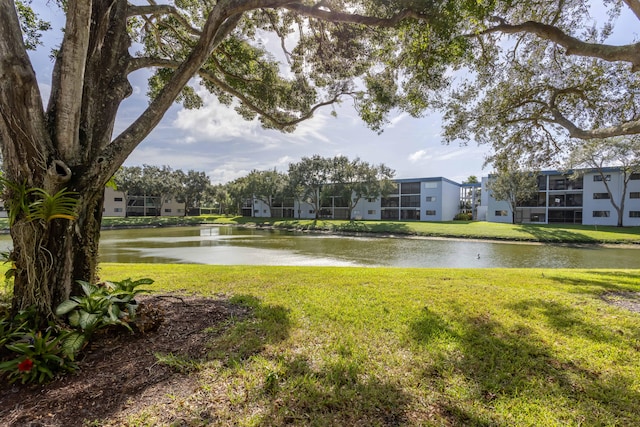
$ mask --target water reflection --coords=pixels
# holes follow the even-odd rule
[[[103,232],[101,237],[100,256],[102,262],[187,263],[234,265],[348,266],[438,267],[451,268],[486,268],[490,267],[523,268],[640,268],[638,249],[621,248],[573,247],[554,245],[535,245],[464,240],[405,238],[351,237],[324,234],[313,234],[264,229],[245,229],[223,226],[190,227],[112,230]],[[10,245],[10,236],[0,236],[0,250],[6,250]]]
[[[480,268],[493,267],[569,268],[640,268],[637,249],[586,247],[570,247],[555,245],[534,245],[463,240],[402,238],[350,237],[325,234],[296,233],[286,231],[213,226],[201,227],[105,231],[101,240],[101,259],[106,262],[172,262],[234,265],[239,264],[270,265],[365,266]]]

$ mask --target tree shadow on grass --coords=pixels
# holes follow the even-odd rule
[[[275,355],[263,351],[266,345],[276,343],[288,338],[291,325],[288,310],[278,306],[264,305],[254,296],[243,295],[234,297],[230,300],[253,309],[253,316],[222,328],[225,332],[209,331],[214,335],[208,345],[207,359],[222,361],[227,382],[241,384],[234,392],[238,397],[223,410],[234,415],[231,423],[241,423],[242,417],[251,412],[260,414],[251,423],[266,426],[304,425],[334,426],[399,426],[405,422],[405,409],[409,399],[399,386],[368,375],[363,369],[359,359],[350,348],[344,348],[335,355],[315,365],[302,355]],[[207,403],[201,403],[201,408],[197,412],[209,415],[222,409],[210,407]],[[201,419],[197,422],[207,422],[212,420]]]
[[[587,271],[589,279],[582,277],[577,277],[573,278],[558,274],[554,274],[553,271],[547,271],[544,277],[563,285],[570,285],[575,286],[575,291],[569,291],[574,293],[600,295],[605,292],[636,291],[640,290],[640,273],[631,271],[593,270]]]
[[[640,394],[637,390],[636,380],[621,373],[605,374],[589,367],[578,359],[559,357],[554,349],[528,326],[529,309],[520,304],[511,308],[522,316],[522,322],[508,328],[493,319],[489,313],[471,317],[460,316],[454,319],[447,319],[427,309],[411,324],[411,335],[420,348],[429,354],[420,379],[428,389],[441,391],[437,405],[446,423],[453,425],[478,426],[514,425],[519,422],[492,409],[496,406],[511,407],[514,413],[530,413],[521,422],[544,424],[545,417],[555,417],[555,423],[594,425],[614,424],[621,425],[638,425],[640,421]],[[537,303],[550,325],[561,335],[578,335],[613,349],[624,339],[582,319],[571,308]],[[547,412],[540,418],[535,417],[540,411]],[[563,310],[570,310],[569,315],[562,315]]]
[[[270,376],[265,377],[261,391],[266,409],[260,425],[278,426],[293,425],[341,426],[400,426],[406,422],[405,411],[409,399],[399,386],[378,379],[367,374],[356,360],[344,356],[326,363],[321,367],[312,367],[310,362],[301,355],[294,358],[279,361],[276,381],[269,381]]]
[[[289,317],[289,310],[281,306],[264,305],[258,298],[250,295],[238,295],[230,298],[231,303],[247,307],[252,310],[253,314],[250,318],[239,321],[235,319],[230,319],[224,324],[219,325],[206,331],[212,334],[212,338],[207,345],[209,349],[207,358],[222,360],[228,365],[238,363],[263,350],[265,345],[279,342],[288,338],[291,325],[291,321]]]
[[[520,225],[520,230],[523,232],[531,235],[533,239],[541,242],[558,243],[575,243],[590,244],[601,243],[601,242],[578,231],[580,230],[573,231],[569,231],[566,229],[560,229],[551,227],[526,224]]]

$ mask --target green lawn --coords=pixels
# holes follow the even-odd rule
[[[103,227],[124,227],[194,225],[203,223],[248,226],[269,226],[285,229],[308,230],[356,233],[380,233],[384,234],[483,239],[562,243],[579,243],[640,244],[640,227],[632,227],[590,226],[563,224],[555,225],[514,224],[495,223],[480,221],[423,222],[399,221],[357,221],[335,220],[307,220],[218,216],[199,216],[195,217],[134,217],[126,218],[108,217],[103,219]],[[7,219],[0,218],[0,229],[8,229]]]
[[[188,396],[173,396],[165,406],[148,408],[129,420],[130,425],[152,425],[165,410],[178,414],[187,425],[205,425],[199,414],[206,413],[225,425],[251,426],[256,425],[458,425],[517,426],[640,425],[640,315],[604,302],[606,292],[640,292],[640,271],[574,270],[336,268],[123,264],[102,264],[101,275],[109,279],[153,277],[155,290],[230,296],[236,302],[254,307],[254,318],[229,322],[222,335],[213,335],[205,358],[193,362],[159,355],[159,362],[197,367],[191,374],[198,390]]]

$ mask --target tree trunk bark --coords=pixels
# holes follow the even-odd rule
[[[84,194],[79,200],[76,221],[58,218],[48,222],[39,219],[35,221],[22,217],[11,228],[11,234],[14,244],[12,258],[15,270],[14,285],[14,297],[11,310],[15,313],[33,306],[45,318],[52,318],[55,307],[74,294],[78,294],[80,289],[77,279],[95,283],[98,258],[98,249],[104,190],[91,188],[86,190],[76,189]]]

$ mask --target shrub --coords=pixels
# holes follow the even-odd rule
[[[138,286],[152,284],[153,280],[147,278],[134,281],[127,279],[120,282],[107,282],[95,285],[80,281],[84,295],[74,296],[60,304],[56,310],[56,315],[65,316],[71,329],[49,322],[44,330],[37,329],[43,323],[37,318],[35,310],[22,311],[12,319],[6,314],[0,317],[0,373],[5,373],[11,383],[20,380],[24,383],[31,382],[44,382],[51,379],[60,371],[74,371],[77,367],[74,361],[76,356],[88,342],[96,330],[113,326],[123,326],[133,332],[129,323],[135,321],[137,304],[135,296],[146,291]]]
[[[461,221],[469,221],[473,220],[473,215],[470,213],[458,213],[454,218],[454,220]]]

